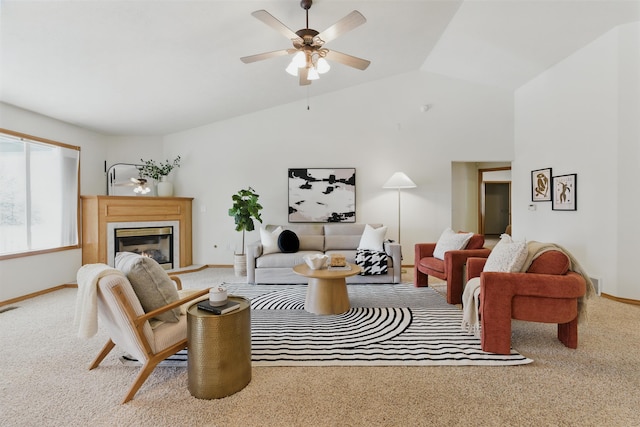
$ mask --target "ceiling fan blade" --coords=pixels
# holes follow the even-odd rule
[[[326,59],[338,62],[351,67],[361,70],[365,70],[369,66],[371,62],[367,60],[356,57],[332,50],[329,50],[326,55]]]
[[[274,51],[253,55],[247,56],[240,58],[242,62],[247,63],[251,63],[272,58],[275,57],[293,54],[298,51],[295,49],[284,49],[282,50]]]
[[[252,13],[252,17],[253,16],[269,26],[280,32],[282,34],[287,38],[291,40],[297,39],[301,38],[297,34],[268,12],[265,10],[257,10]]]
[[[298,73],[299,71],[299,82],[300,86],[310,85],[312,81],[308,79],[308,75],[309,69],[305,67],[301,67],[303,68],[299,68]]]
[[[336,38],[340,35],[349,31],[365,23],[367,19],[359,12],[355,10],[316,36],[321,39],[326,43]]]

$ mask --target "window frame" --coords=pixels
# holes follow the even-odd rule
[[[21,258],[31,256],[64,251],[78,249],[82,248],[81,223],[81,200],[80,196],[81,192],[81,147],[52,140],[1,128],[0,129],[0,134],[4,134],[8,136],[38,143],[42,143],[72,150],[78,151],[77,189],[76,200],[77,198],[76,220],[76,224],[78,240],[77,244],[55,247],[46,249],[30,250],[9,254],[0,255],[0,261],[10,259]]]

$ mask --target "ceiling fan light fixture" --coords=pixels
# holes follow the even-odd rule
[[[293,76],[297,77],[299,73],[298,74],[299,67],[292,61],[287,67],[285,70],[287,73]]]
[[[316,66],[318,74],[323,74],[329,71],[331,67],[327,60],[324,58],[319,58],[317,62],[317,66]]]
[[[309,69],[308,76],[308,80],[315,80],[319,79],[319,74],[315,67],[310,67]]]
[[[298,51],[294,56],[292,59],[292,64],[294,64],[299,68],[305,67],[307,63],[307,59],[306,54],[304,51]]]

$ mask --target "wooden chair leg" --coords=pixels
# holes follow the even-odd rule
[[[122,404],[126,403],[131,400],[149,376],[153,371],[160,360],[153,359],[149,359],[143,366],[139,372],[133,384],[124,398]]]
[[[90,364],[89,370],[96,368],[115,346],[115,345],[110,338],[109,340],[98,355],[94,360],[91,365]]]

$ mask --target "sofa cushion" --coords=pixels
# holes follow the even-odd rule
[[[433,257],[427,257],[420,259],[419,264],[422,267],[444,274],[445,266],[444,261]]]
[[[302,235],[298,234],[299,244],[299,250],[310,251],[324,251],[324,236],[320,235],[321,236],[315,235]]]
[[[360,245],[361,235],[325,235],[325,251],[328,250],[355,249]]]
[[[528,273],[560,275],[564,275],[568,272],[570,265],[570,260],[564,253],[554,250],[544,252],[535,258],[527,270]]]
[[[445,252],[464,249],[474,233],[456,233],[450,228],[446,228],[443,232],[437,242],[434,251],[433,256],[438,259],[444,260],[444,256]]]
[[[490,253],[483,269],[484,272],[520,272],[528,255],[528,248],[525,241],[517,242],[512,240],[511,235],[503,234],[500,240]]]
[[[365,227],[357,249],[362,249],[375,251],[382,252],[384,251],[384,240],[387,230],[386,226],[375,228],[368,224]]]
[[[115,268],[119,270],[126,275],[145,312],[149,312],[166,305],[179,300],[177,288],[164,269],[154,259],[129,252],[119,252],[115,258]],[[163,313],[155,317],[156,319],[167,322],[178,322],[180,317],[180,307]]]
[[[280,252],[280,248],[278,246],[278,238],[283,231],[282,227],[278,227],[273,230],[268,230],[262,226],[260,229],[261,242],[263,249],[263,254],[268,254],[278,252]]]
[[[299,242],[299,251],[324,251],[324,229],[322,224],[291,224],[284,226],[269,224],[264,227],[267,231],[272,232],[278,228],[282,228],[284,230],[291,230],[298,236]]]
[[[261,256],[256,259],[256,268],[291,268],[296,265],[305,263],[304,258],[305,255],[311,255],[322,254],[322,251],[303,251],[301,250],[297,252],[288,254],[279,252]]]
[[[283,230],[280,234],[278,238],[278,246],[281,252],[286,253],[294,253],[298,251],[300,243],[296,233],[290,230]]]

